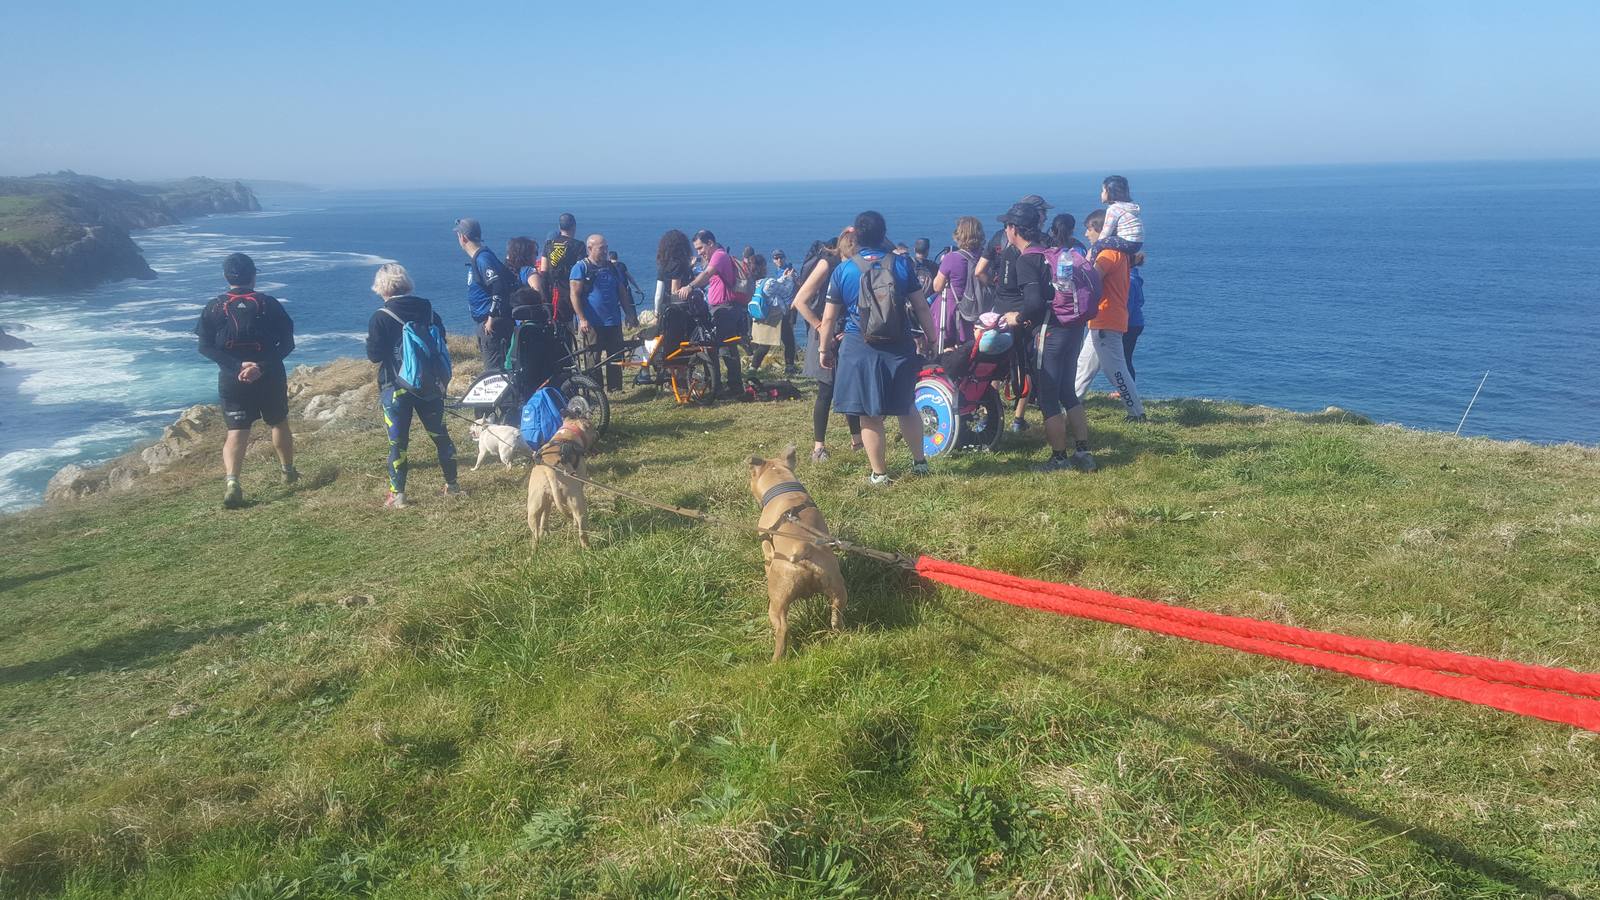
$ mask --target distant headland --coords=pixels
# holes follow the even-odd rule
[[[252,190],[241,182],[198,177],[162,182],[137,182],[106,179],[66,171],[27,177],[0,177],[0,293],[53,293],[89,287],[105,282],[129,278],[156,278],[129,233],[134,230],[174,224],[184,219],[216,213],[260,210],[260,204]]]

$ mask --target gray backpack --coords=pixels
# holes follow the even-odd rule
[[[976,322],[983,313],[991,311],[994,307],[993,288],[988,282],[978,278],[976,274],[977,259],[966,250],[956,251],[961,255],[967,266],[967,275],[963,291],[957,298],[957,312],[961,319],[967,322]]]
[[[907,297],[901,291],[894,274],[895,255],[887,253],[877,259],[870,259],[859,253],[853,259],[860,274],[857,303],[859,332],[867,342],[895,342],[903,340],[907,333],[905,310]]]

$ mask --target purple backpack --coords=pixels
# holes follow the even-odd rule
[[[1050,270],[1055,292],[1051,308],[1058,323],[1062,325],[1070,325],[1088,321],[1096,315],[1102,295],[1102,277],[1097,268],[1077,248],[1049,248],[1043,252]]]

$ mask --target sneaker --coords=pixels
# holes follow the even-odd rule
[[[283,468],[282,473],[286,484],[292,485],[296,483],[300,477],[298,470],[291,465]]]
[[[860,452],[864,451],[864,444],[858,440],[852,440],[850,448],[853,452]]]
[[[1145,415],[1140,415],[1136,416],[1132,415],[1125,416],[1125,422],[1136,424],[1146,424],[1148,420]]]
[[[1087,450],[1075,451],[1071,458],[1072,462],[1081,471],[1087,473],[1095,472],[1097,469],[1097,464],[1092,454]]]
[[[811,457],[812,462],[824,462],[830,460],[830,455],[825,448],[819,447],[812,450]]]
[[[916,476],[925,476],[929,474],[929,464],[925,461],[915,461],[911,467],[910,474]]]
[[[445,497],[459,498],[467,496],[467,492],[454,483],[450,483],[445,485],[442,492]]]
[[[408,506],[403,492],[390,492],[386,497],[383,504],[385,509],[402,509]]]
[[[240,483],[237,479],[229,479],[226,484],[225,492],[223,500],[223,507],[227,509],[237,509],[244,506],[244,497]]]
[[[1073,463],[1071,458],[1052,454],[1043,464],[1034,467],[1034,471],[1041,472],[1053,472],[1073,469]]]
[[[1029,426],[1027,422],[1021,418],[1017,418],[1012,421],[1009,427],[1010,432],[1019,433],[1028,430]]]
[[[869,486],[879,487],[891,485],[892,481],[886,473],[872,473],[869,477],[868,482]]]
[[[784,371],[785,377],[791,379],[797,377],[799,373],[799,371],[795,365],[786,365]]]

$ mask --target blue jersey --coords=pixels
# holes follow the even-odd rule
[[[592,326],[617,326],[622,324],[622,310],[621,299],[626,288],[621,271],[614,265],[604,263],[597,265],[585,258],[574,265],[569,279],[585,284],[581,302],[585,317]]]
[[[489,317],[494,308],[494,297],[498,295],[509,297],[515,290],[515,285],[511,284],[512,277],[495,254],[485,246],[476,253],[468,267],[467,288],[467,298],[473,321],[481,323]],[[509,314],[509,309],[498,311],[502,315]]]
[[[860,333],[858,306],[861,275],[855,260],[851,259],[844,262],[833,270],[828,287],[827,302],[844,305],[845,321],[843,333]],[[906,255],[893,255],[892,270],[896,284],[902,294],[908,296],[921,288],[913,261]],[[870,260],[883,258],[886,252],[882,250],[862,250],[861,255]],[[909,309],[905,317],[907,337],[912,332]]]

